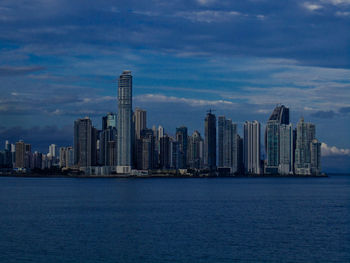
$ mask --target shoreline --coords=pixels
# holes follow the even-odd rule
[[[115,178],[134,179],[132,178],[138,179],[161,178],[220,178],[327,178],[333,174],[309,175],[273,175],[269,174],[259,175],[237,175],[227,176],[205,175],[201,176],[195,175],[184,175],[162,174],[157,174],[140,176],[132,175],[126,175],[121,174],[119,175],[115,174],[107,175],[72,175],[54,174],[50,175],[34,174],[16,174],[13,173],[9,174],[0,174],[0,177],[9,177],[32,178]],[[341,174],[346,176],[349,174]]]

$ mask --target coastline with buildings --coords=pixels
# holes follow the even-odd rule
[[[246,121],[243,126],[243,136],[239,135],[237,124],[225,116],[216,116],[213,110],[208,110],[204,120],[204,138],[197,129],[190,136],[187,127],[183,126],[176,128],[175,135],[171,136],[162,126],[147,128],[147,111],[137,107],[133,110],[132,99],[132,76],[131,71],[125,71],[119,76],[118,85],[118,102],[117,113],[111,112],[102,117],[102,130],[95,128],[89,117],[77,119],[74,123],[74,145],[59,148],[54,144],[50,144],[48,154],[37,152],[32,153],[32,146],[24,141],[19,141],[14,144],[5,141],[5,150],[0,152],[0,175],[7,176],[83,177],[228,177],[254,177],[326,176],[321,171],[321,144],[316,137],[316,124],[306,122],[302,117],[294,128],[290,122],[289,109],[283,105],[277,105],[268,119],[264,133],[264,137],[261,137],[261,124],[257,121]]]

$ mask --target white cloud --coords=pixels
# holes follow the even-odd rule
[[[345,17],[350,17],[350,12],[345,12],[337,11],[336,14],[336,16]]]
[[[215,0],[197,0],[197,3],[201,5],[209,5],[215,2]]]
[[[303,3],[304,8],[308,9],[310,11],[315,11],[321,9],[322,7],[321,5],[314,3],[305,2],[304,5]]]
[[[193,22],[204,22],[208,23],[217,22],[222,22],[229,21],[232,17],[240,15],[240,13],[235,11],[220,11],[208,10],[204,10],[204,11],[184,12],[176,12],[175,16],[184,18]]]
[[[329,146],[325,143],[322,143],[321,146],[321,150],[322,156],[350,156],[350,149],[346,149],[338,148],[335,146]]]
[[[350,0],[321,0],[321,2],[335,5],[346,5],[350,4]]]
[[[193,107],[200,106],[208,106],[213,105],[220,106],[231,106],[235,105],[233,102],[224,100],[211,100],[195,99],[191,99],[179,97],[171,96],[167,96],[159,94],[143,94],[145,95],[140,95],[135,97],[136,102],[137,101],[146,102],[158,102],[183,103],[187,104],[190,106],[195,106]]]

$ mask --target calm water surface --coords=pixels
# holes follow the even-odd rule
[[[327,178],[226,178],[204,179],[99,179],[43,178],[0,178],[0,262],[261,262],[350,262],[350,176],[334,176]]]

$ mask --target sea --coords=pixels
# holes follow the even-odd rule
[[[136,262],[211,262],[350,262],[350,176],[333,175],[325,178],[123,178],[28,178],[0,177],[0,262]]]

